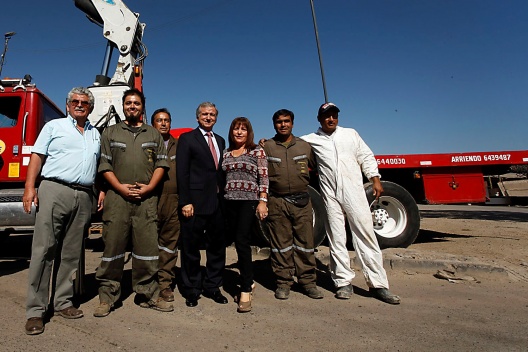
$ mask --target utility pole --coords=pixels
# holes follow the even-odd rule
[[[313,0],[310,0],[311,5],[311,9],[313,21],[315,35],[317,46],[319,60],[321,76],[322,80],[324,94],[325,102],[326,102],[330,101],[328,99],[326,85],[324,71],[320,46],[318,32],[315,13]]]
[[[3,52],[1,56],[0,67],[0,77],[1,79],[1,74],[5,59],[6,51],[7,53],[8,43],[9,39],[17,33],[14,32],[8,32],[4,34],[5,39],[4,48]]]

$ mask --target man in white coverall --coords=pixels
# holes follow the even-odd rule
[[[320,106],[317,116],[321,126],[315,133],[300,137],[311,145],[317,160],[321,191],[328,217],[327,232],[329,240],[330,258],[330,269],[333,281],[337,288],[336,298],[343,299],[349,299],[353,293],[352,280],[355,276],[355,272],[350,266],[350,259],[346,245],[345,214],[352,233],[353,244],[370,292],[376,298],[390,304],[400,304],[400,298],[390,292],[386,273],[383,267],[382,254],[374,232],[371,212],[363,186],[362,171],[373,184],[374,195],[378,198],[383,191],[376,161],[372,152],[354,129],[338,127],[338,115],[340,110],[334,103],[326,103]]]

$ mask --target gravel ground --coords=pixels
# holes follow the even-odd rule
[[[508,274],[483,269],[459,280],[449,280],[435,277],[437,270],[434,266],[387,267],[391,289],[402,297],[402,305],[391,306],[371,298],[360,271],[354,281],[354,296],[347,302],[333,298],[334,290],[325,262],[327,247],[319,247],[318,283],[326,297],[321,300],[311,300],[295,287],[289,300],[279,301],[273,298],[274,282],[265,250],[254,256],[257,288],[253,312],[239,315],[232,297],[236,290],[237,277],[236,258],[233,248],[228,248],[228,265],[223,288],[230,301],[226,306],[217,304],[203,297],[196,308],[186,308],[183,298],[177,293],[174,312],[164,313],[141,308],[134,303],[134,295],[130,289],[130,263],[126,266],[122,304],[106,318],[95,318],[92,314],[98,302],[94,273],[102,254],[100,240],[87,240],[86,261],[86,293],[79,302],[85,313],[85,318],[74,320],[51,316],[43,335],[27,336],[23,332],[28,260],[28,236],[15,236],[6,240],[0,249],[0,313],[3,317],[0,326],[2,341],[0,351],[163,351],[170,350],[209,351],[342,351],[355,350],[400,351],[526,351],[528,314],[526,259],[528,250],[528,217],[525,209],[505,211],[467,207],[422,207],[422,225],[418,241],[408,249],[391,249],[383,251],[388,258],[396,254],[409,257],[409,264],[421,259],[428,261],[452,259],[488,264],[489,268],[506,267]]]

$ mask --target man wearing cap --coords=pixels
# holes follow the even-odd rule
[[[390,292],[386,273],[383,267],[382,254],[374,232],[371,212],[363,186],[362,171],[373,184],[374,195],[378,198],[384,190],[381,184],[376,160],[370,149],[354,129],[339,127],[338,122],[339,109],[334,103],[325,103],[320,106],[317,117],[321,127],[314,133],[301,137],[311,145],[316,156],[321,190],[327,212],[328,222],[326,226],[329,240],[331,276],[337,289],[336,298],[343,299],[349,299],[353,293],[353,287],[351,282],[355,275],[354,271],[350,266],[350,259],[346,245],[345,214],[352,233],[352,241],[370,292],[375,297],[389,304],[400,304],[400,298]]]

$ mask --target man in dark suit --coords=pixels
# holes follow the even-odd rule
[[[211,131],[217,119],[218,111],[213,103],[205,102],[199,105],[196,111],[198,126],[195,130],[185,133],[180,136],[176,153],[178,190],[179,194],[182,248],[181,253],[181,267],[183,290],[186,300],[186,305],[190,307],[196,306],[202,293],[216,302],[222,304],[228,303],[227,298],[219,291],[222,284],[222,273],[225,266],[225,256],[224,223],[221,206],[225,179],[221,166],[222,162],[222,153],[225,148],[225,140]],[[206,256],[206,264],[205,277],[202,278],[200,263],[200,246],[205,240]]]

